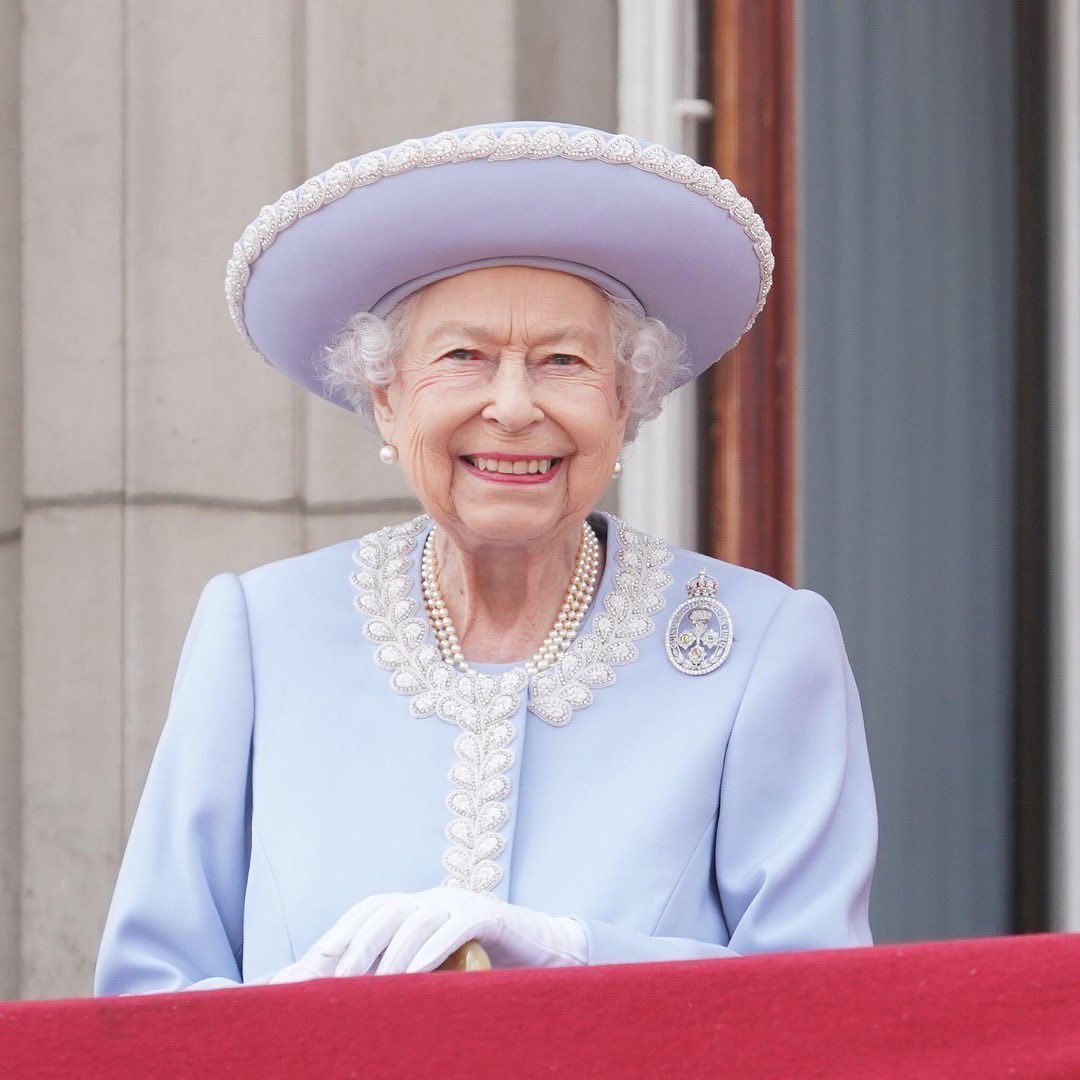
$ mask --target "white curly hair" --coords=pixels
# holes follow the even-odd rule
[[[639,302],[614,296],[591,281],[587,282],[608,302],[611,336],[617,363],[617,391],[629,409],[624,441],[629,444],[636,436],[641,424],[657,416],[667,395],[689,376],[686,336],[668,327],[661,319],[647,316]],[[321,356],[319,375],[325,387],[373,427],[375,420],[370,385],[388,385],[394,380],[422,288],[398,303],[387,315],[381,317],[365,310],[351,316]]]

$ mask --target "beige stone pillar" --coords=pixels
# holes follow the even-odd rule
[[[21,124],[22,144],[24,467],[23,617],[22,994],[33,997],[86,992],[93,941],[123,840],[118,786],[122,770],[122,694],[123,278],[122,6],[119,0],[93,0],[77,5],[44,1],[23,7]]]
[[[20,16],[17,0],[0,2],[0,328],[0,486],[0,718],[0,1000],[17,996],[19,977],[20,810],[21,780],[20,709],[21,704],[20,653],[20,623],[22,508],[21,395],[21,321],[18,112]]]

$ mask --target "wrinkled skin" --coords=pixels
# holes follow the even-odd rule
[[[627,411],[617,392],[617,372],[605,299],[589,282],[565,272],[511,264],[468,271],[428,285],[418,301],[396,379],[387,387],[372,387],[377,422],[383,438],[397,449],[401,467],[424,507],[437,523],[436,552],[444,597],[468,659],[493,662],[525,660],[538,647],[554,621],[573,570],[582,524],[608,483],[626,431]],[[460,456],[484,454],[563,458],[550,481],[540,484],[497,483],[474,474]]]

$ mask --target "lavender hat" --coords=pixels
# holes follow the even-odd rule
[[[339,163],[264,207],[238,240],[227,266],[225,289],[230,314],[243,337],[266,361],[311,391],[335,401],[317,376],[316,361],[350,315],[362,309],[384,315],[404,297],[432,281],[481,266],[519,263],[569,271],[596,282],[616,296],[635,297],[648,313],[686,335],[693,375],[700,374],[736,345],[763,308],[774,268],[770,237],[750,202],[714,170],[656,144],[566,123],[506,122],[466,127],[404,142]]]

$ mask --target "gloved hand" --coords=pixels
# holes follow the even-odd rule
[[[473,938],[485,947],[495,968],[587,965],[587,941],[583,926],[571,917],[549,915],[481,893],[455,886],[440,886],[415,893],[387,893],[371,895],[350,908],[296,963],[278,973],[272,981],[295,981],[327,975],[385,974],[434,970],[462,944]]]
[[[303,981],[318,978],[333,977],[337,957],[322,956],[313,945],[298,961],[284,967],[270,977],[267,981],[266,985]]]

